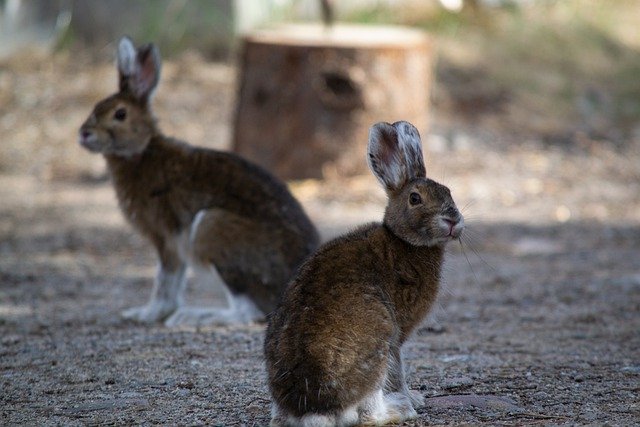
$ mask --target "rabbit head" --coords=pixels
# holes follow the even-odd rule
[[[454,239],[459,238],[464,228],[464,219],[454,203],[449,188],[426,177],[426,171],[423,159],[420,136],[416,128],[408,122],[401,121],[393,124],[382,122],[376,124],[370,129],[368,148],[368,162],[371,170],[384,187],[388,197],[388,201],[383,222],[396,236],[415,246],[429,246],[442,245]]]
[[[152,94],[159,81],[161,63],[158,49],[152,44],[148,44],[136,49],[129,38],[125,37],[120,40],[117,55],[117,66],[119,74],[119,91],[98,103],[89,117],[82,125],[79,132],[79,141],[82,146],[93,152],[124,157],[129,157],[141,153],[146,147],[152,136],[157,133],[155,121],[149,106]]]

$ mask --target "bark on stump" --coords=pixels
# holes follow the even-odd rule
[[[427,123],[432,50],[428,37],[422,32],[401,27],[357,26],[338,25],[331,28],[311,25],[291,25],[275,29],[256,32],[243,39],[238,99],[234,127],[233,148],[242,156],[265,167],[283,179],[297,179],[355,175],[366,172],[365,154],[369,127],[377,121],[410,120],[424,135]]]

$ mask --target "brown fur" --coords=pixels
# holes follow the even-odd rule
[[[406,165],[397,137],[391,136],[377,152],[370,141],[376,167],[382,165],[382,177],[388,192],[389,200],[383,223],[369,224],[323,245],[300,269],[299,273],[286,290],[281,304],[270,318],[265,341],[265,353],[270,389],[277,407],[295,418],[308,414],[326,414],[339,417],[341,412],[356,405],[373,392],[383,387],[392,392],[409,393],[403,376],[400,348],[428,312],[437,295],[445,243],[459,236],[463,221],[446,187],[424,177],[421,155],[419,165],[409,165],[405,171],[393,169],[395,161]],[[421,203],[414,205],[409,202],[412,192],[421,195]],[[380,123],[383,138],[391,125]],[[380,142],[378,136],[372,131],[373,142]],[[457,225],[450,229],[447,220]]]
[[[274,310],[277,301],[289,278],[307,255],[318,245],[318,234],[301,206],[284,184],[266,171],[234,154],[196,147],[163,135],[157,127],[149,105],[150,92],[134,95],[130,78],[120,69],[121,91],[98,103],[80,131],[82,144],[92,151],[104,154],[122,212],[132,225],[154,244],[160,259],[161,267],[173,272],[185,265],[185,257],[175,243],[177,236],[188,231],[198,212],[205,212],[190,250],[195,261],[202,264],[213,264],[233,293],[248,295],[264,313]],[[159,66],[159,59],[146,52],[141,58]],[[125,120],[116,120],[116,111],[125,109]],[[149,63],[140,67],[148,74]],[[157,74],[147,77],[157,81]]]

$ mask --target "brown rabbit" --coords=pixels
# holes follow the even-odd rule
[[[318,233],[301,206],[284,184],[266,171],[234,154],[194,147],[175,139],[164,136],[158,128],[150,107],[151,96],[159,80],[161,60],[157,49],[152,43],[136,49],[130,39],[125,37],[119,41],[117,57],[119,76],[119,92],[99,102],[79,131],[79,141],[82,146],[105,157],[121,209],[128,221],[155,246],[159,259],[159,268],[150,301],[146,305],[126,310],[124,316],[141,322],[152,322],[167,319],[166,324],[232,323],[257,320],[274,309],[289,278],[306,257],[318,246]],[[200,308],[180,308],[188,265],[208,279],[221,284],[228,299],[229,307],[225,309]]]
[[[265,342],[265,353],[269,385],[273,398],[271,426],[346,426],[360,423],[380,425],[417,417],[414,407],[425,400],[420,394],[409,390],[405,381],[400,348],[426,314],[437,295],[445,244],[461,235],[465,222],[446,187],[426,178],[419,134],[414,126],[404,121],[392,124],[378,123],[371,128],[368,149],[369,166],[386,190],[389,199],[382,224],[369,224],[325,244],[304,263],[284,294],[282,302],[270,317]]]

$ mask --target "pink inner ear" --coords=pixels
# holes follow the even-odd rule
[[[157,72],[152,52],[148,51],[138,56],[138,69],[136,75],[136,83],[135,91],[138,96],[145,96],[149,94],[155,85]]]
[[[398,150],[398,142],[397,135],[394,129],[380,129],[380,135],[382,144],[380,144],[381,149],[379,153],[379,157],[381,161],[388,165],[392,160],[392,159],[396,154]]]
[[[370,158],[370,166],[374,174],[383,185],[389,190],[396,190],[406,179],[406,175],[404,157],[399,143],[397,131],[387,123],[380,122],[371,129],[369,152]]]
[[[153,84],[154,78],[154,73],[153,66],[148,63],[152,61],[147,60],[142,66],[138,73],[137,78],[138,83],[137,86],[137,90],[140,95],[147,94],[151,89]]]

